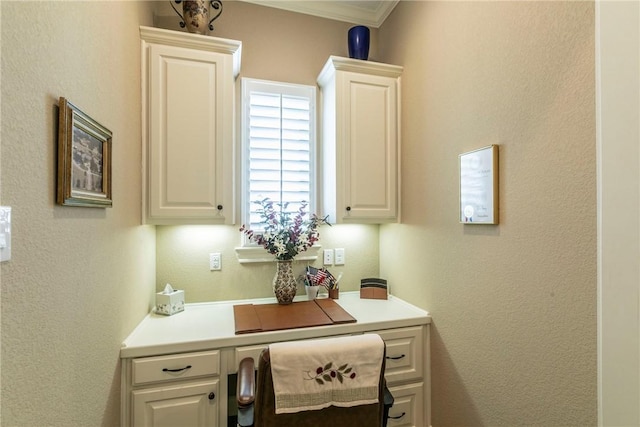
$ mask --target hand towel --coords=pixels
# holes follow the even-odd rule
[[[316,340],[309,340],[278,343],[270,345],[270,356],[276,406],[276,414],[289,413],[326,408],[330,406],[348,407],[378,402],[378,389],[384,349],[384,343],[380,336],[375,334],[360,335]]]

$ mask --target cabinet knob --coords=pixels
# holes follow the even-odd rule
[[[350,211],[351,209],[350,205],[349,207],[348,205],[346,208],[346,211]]]
[[[217,205],[217,210],[221,211],[223,209],[223,205],[219,205],[221,204]]]
[[[214,392],[210,392],[208,396],[209,401],[210,400],[214,400],[215,398],[215,394]]]

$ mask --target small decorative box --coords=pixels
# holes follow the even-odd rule
[[[174,290],[168,283],[163,291],[156,294],[156,313],[166,315],[172,315],[184,311],[185,300],[184,291],[182,290]]]

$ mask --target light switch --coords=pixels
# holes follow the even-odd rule
[[[11,258],[11,207],[0,206],[0,262],[9,261]]]
[[[345,263],[345,249],[343,248],[336,248],[335,251],[335,265],[344,265]]]

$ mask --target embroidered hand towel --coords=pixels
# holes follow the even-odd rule
[[[308,410],[316,410],[331,406],[348,407],[378,402],[378,386],[384,351],[384,342],[376,333],[355,336],[279,343],[270,345],[270,356],[276,406],[275,414],[292,413]]]

